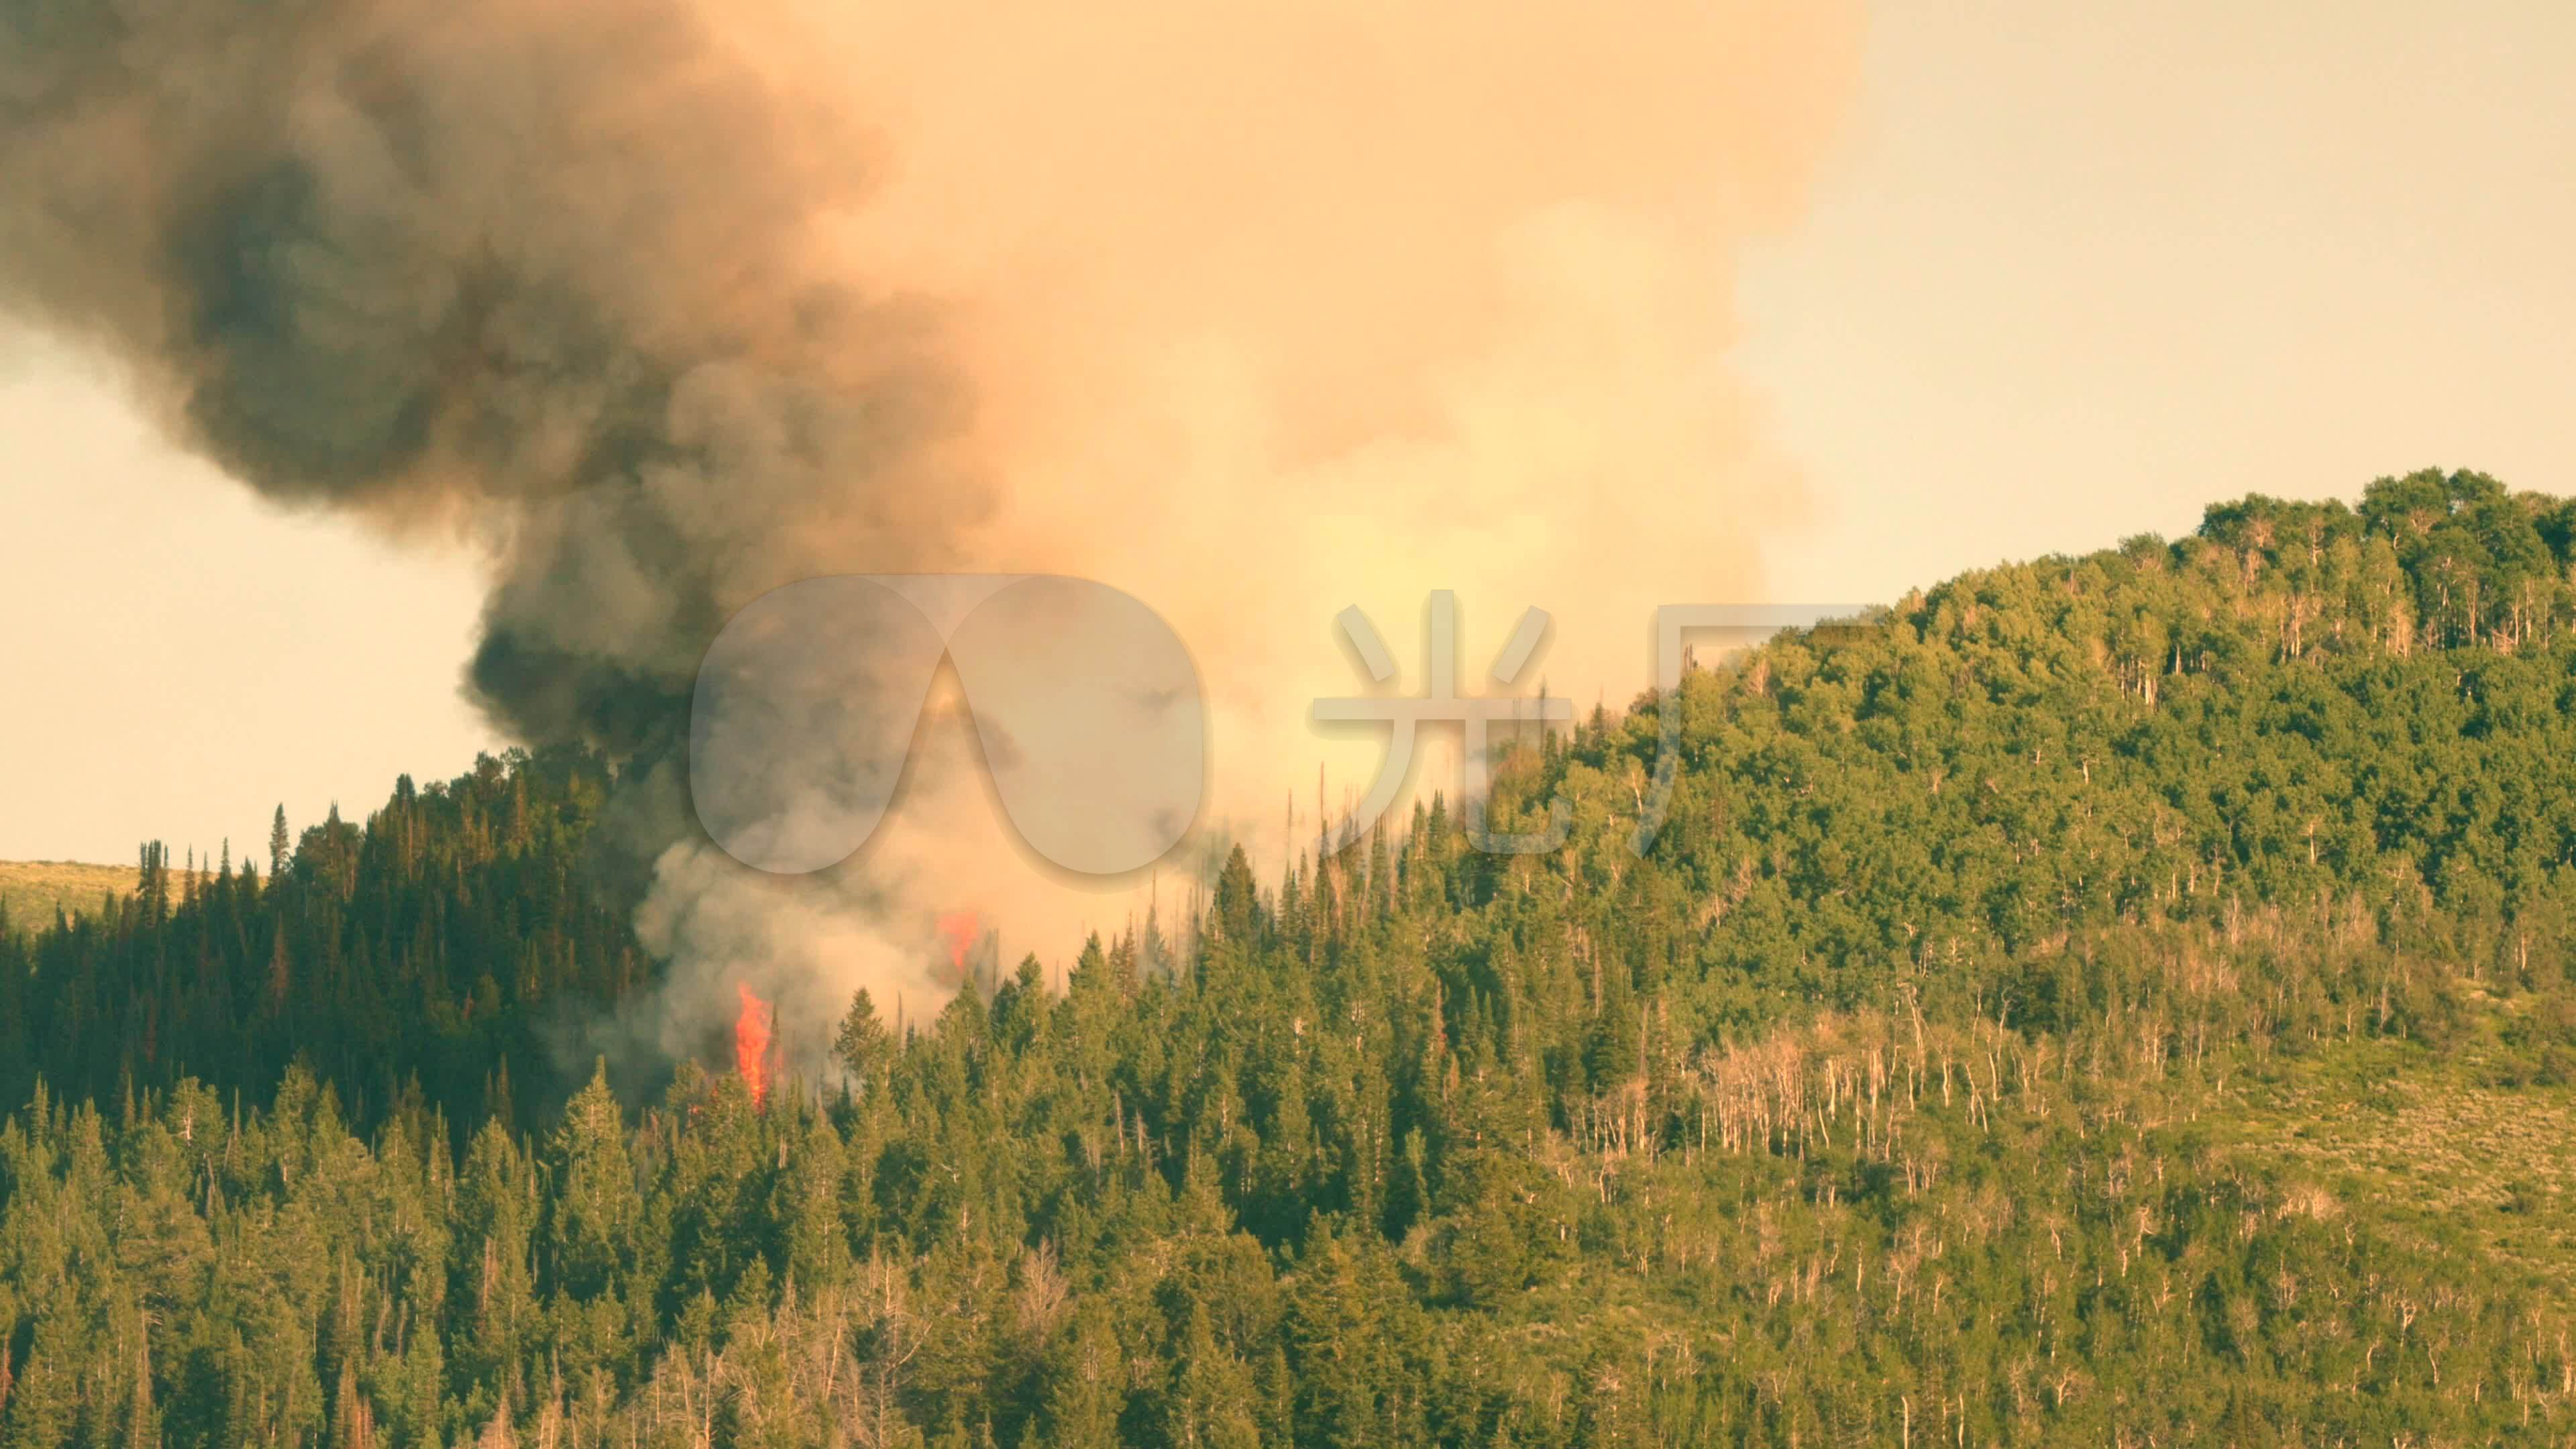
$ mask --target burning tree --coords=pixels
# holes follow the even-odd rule
[[[740,1008],[735,1028],[736,1067],[756,1107],[764,1107],[770,1089],[772,1072],[771,1052],[775,1039],[775,1009],[745,985],[737,984]]]

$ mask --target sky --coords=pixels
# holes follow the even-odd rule
[[[2206,503],[2255,491],[2300,498],[2353,497],[2374,477],[2429,466],[2482,468],[2518,487],[2563,494],[2576,488],[2576,267],[2576,93],[2562,83],[2576,12],[2545,3],[2070,6],[2014,1],[1972,6],[1889,4],[1873,8],[1856,123],[1809,216],[1743,279],[1750,336],[1742,362],[1772,399],[1785,449],[1814,479],[1826,515],[1775,553],[1774,587],[1824,598],[1875,597],[1996,560],[2101,548],[2137,531],[2186,532]]]
[[[1858,97],[1803,212],[1738,268],[1736,357],[1779,452],[1807,479],[1804,522],[1764,537],[1771,602],[1883,600],[1972,566],[2189,529],[2206,503],[2247,493],[2351,497],[2374,476],[2430,465],[2477,467],[2543,492],[2576,489],[2576,268],[2576,96],[2560,82],[2576,18],[2546,3],[2063,6],[2009,0],[1973,6],[1887,3],[1870,10]],[[103,365],[53,340],[0,334],[0,859],[130,860],[144,838],[199,851],[260,849],[276,805],[301,827],[336,804],[362,818],[400,773],[444,777],[500,743],[456,694],[483,588],[477,557],[459,542],[381,539],[349,519],[284,513],[159,441]]]

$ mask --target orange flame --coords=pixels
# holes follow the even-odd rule
[[[966,974],[966,960],[979,935],[979,918],[973,910],[942,913],[937,919],[936,928],[948,947],[952,965],[962,983]]]
[[[773,1039],[774,1009],[745,986],[737,984],[741,1007],[735,1028],[736,1066],[756,1107],[764,1107],[770,1086],[769,1054]]]

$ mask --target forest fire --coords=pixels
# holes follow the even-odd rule
[[[740,1010],[735,1027],[736,1066],[756,1108],[764,1107],[770,1086],[770,1051],[774,1037],[774,1008],[744,985],[737,984]]]
[[[965,980],[968,956],[979,936],[979,917],[972,909],[939,914],[935,928],[948,949],[951,965],[960,981]]]
[[[934,934],[945,948],[946,960],[944,973],[934,966],[934,973],[945,986],[962,989],[972,989],[988,997],[999,987],[999,944],[997,932],[984,926],[977,911],[966,909],[936,914],[932,922]]]

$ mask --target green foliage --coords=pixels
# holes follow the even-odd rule
[[[629,923],[632,903],[586,866],[584,846],[611,783],[604,765],[579,753],[510,753],[450,782],[416,790],[407,776],[363,830],[332,815],[286,852],[283,812],[275,820],[282,872],[262,879],[251,865],[197,874],[175,869],[158,847],[146,847],[137,887],[62,928],[11,945],[0,930],[0,1047],[24,1033],[25,1050],[0,1052],[0,1101],[23,1102],[40,1077],[68,1096],[108,1098],[131,1087],[168,1087],[188,1077],[265,1097],[288,1061],[301,1061],[336,1088],[358,1122],[372,1125],[406,1101],[439,1108],[462,1130],[499,1109],[523,1130],[538,1130],[581,1080],[549,1081],[542,1024],[568,1011],[598,1010],[649,979]]]
[[[1479,855],[1447,808],[1297,861],[1267,890],[1237,852],[1184,922],[1083,944],[1059,996],[1038,964],[905,1030],[854,1000],[825,1080],[783,1083],[761,1110],[737,1081],[687,1066],[644,1108],[621,1108],[606,1076],[505,1097],[543,1011],[610,1002],[645,981],[619,899],[581,864],[609,775],[578,756],[518,757],[301,836],[280,874],[167,885],[147,852],[137,895],[97,918],[0,944],[0,1068],[22,1109],[0,1131],[0,1442],[1098,1445],[2558,1442],[2575,1433],[2576,1207],[2550,1144],[2575,1122],[2576,513],[2468,473],[2377,483],[2357,509],[2252,498],[2214,509],[2195,536],[1966,575],[1859,624],[1782,638],[1504,767],[1492,828],[1528,831],[1561,794],[1575,832],[1549,856]],[[1643,859],[1628,846],[1669,709],[1685,755],[1664,830]]]

